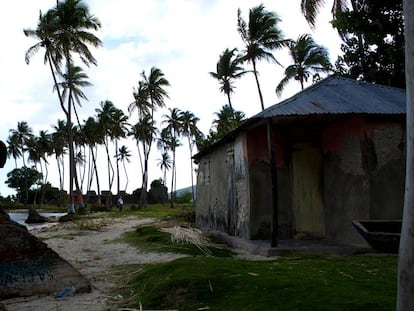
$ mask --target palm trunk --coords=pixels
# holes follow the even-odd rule
[[[397,306],[397,311],[407,311],[412,310],[414,298],[414,271],[413,273],[414,260],[414,187],[414,94],[414,2],[410,0],[403,0],[403,7],[405,26],[405,46],[407,105],[407,132],[406,179],[403,218],[400,243],[398,269],[398,283]]]
[[[119,167],[118,144],[118,140],[115,140],[116,157],[116,162],[117,178],[117,195],[119,198],[120,188],[120,180]]]
[[[258,74],[256,68],[256,64],[254,60],[252,60],[253,67],[253,71],[255,78],[258,90],[261,106],[262,110],[264,110],[264,103],[262,94],[258,78]]]
[[[190,159],[191,175],[191,180],[192,194],[192,198],[194,204],[195,202],[194,187],[193,172],[193,168],[192,151],[192,147],[191,143],[190,136],[188,136],[188,140],[190,152]]]
[[[170,208],[173,208],[174,206],[174,202],[175,194],[174,190],[175,174],[175,146],[172,150],[173,156],[172,171],[171,188],[170,204]]]

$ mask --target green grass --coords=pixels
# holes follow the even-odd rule
[[[171,235],[168,233],[159,231],[155,226],[144,226],[138,228],[134,231],[125,233],[122,235],[121,240],[143,250],[158,252],[166,252],[190,255],[193,256],[207,255],[195,245],[186,243],[171,243]],[[234,254],[226,246],[222,244],[217,240],[212,241],[221,248],[211,247],[208,248],[211,256],[220,257],[230,257]]]
[[[203,257],[187,257],[167,263],[141,266],[142,272],[132,278],[122,295],[130,301],[127,305],[136,308],[141,302],[145,309],[160,309],[173,308],[181,310],[195,310],[206,307],[210,310],[250,310],[262,310],[293,311],[297,310],[326,311],[370,311],[395,310],[397,256],[310,257],[306,255],[297,257],[285,257],[272,261],[250,261],[227,258]],[[137,265],[123,268],[137,271]]]

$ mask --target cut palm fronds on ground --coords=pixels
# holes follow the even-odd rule
[[[207,255],[211,255],[211,251],[210,248],[221,248],[220,246],[212,242],[204,235],[202,231],[196,228],[190,227],[175,226],[170,228],[160,228],[159,230],[163,232],[171,233],[171,243],[186,243],[195,245],[201,251]]]

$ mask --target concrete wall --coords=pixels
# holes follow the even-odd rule
[[[383,219],[400,219],[402,215],[404,186],[404,166],[405,156],[402,147],[403,130],[401,122],[384,122],[380,120],[355,116],[325,128],[323,133],[324,141],[323,168],[324,194],[325,211],[327,222],[327,238],[350,243],[361,244],[366,243],[352,226],[352,220]]]
[[[375,219],[401,219],[403,205],[405,156],[403,148],[404,131],[402,118],[389,121],[377,116],[348,116],[330,123],[302,126],[296,123],[274,129],[277,160],[279,239],[289,239],[294,237],[294,223],[292,189],[292,148],[295,143],[311,141],[320,146],[322,153],[322,183],[324,215],[326,226],[326,238],[356,244],[366,243],[352,226],[352,220]],[[271,198],[271,182],[266,127],[263,126],[240,134],[230,143],[219,146],[200,159],[197,186],[196,223],[200,228],[217,230],[239,237],[251,239],[270,239],[272,213]]]
[[[246,133],[247,151],[250,175],[249,177],[250,191],[250,238],[267,240],[271,238],[272,222],[271,224],[273,212],[271,202],[271,180],[266,127],[263,126]],[[292,233],[292,204],[290,174],[286,156],[286,142],[278,129],[274,129],[274,141],[276,152],[277,179],[278,221],[278,235],[280,239],[286,239],[291,237]]]
[[[244,154],[245,150],[245,140],[243,135],[240,135],[232,142],[220,146],[207,155],[203,156],[200,160],[197,181],[196,222],[197,226],[206,229],[210,229],[224,232],[234,236],[245,238],[249,238],[249,225],[250,219],[249,208],[250,204],[248,195],[249,191],[248,189],[249,185],[247,181],[249,175]]]

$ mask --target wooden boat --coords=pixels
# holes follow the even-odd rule
[[[400,236],[401,232],[402,220],[364,220],[362,221],[353,221],[352,223],[355,228],[358,232],[370,245],[374,249],[380,252],[389,253],[398,253],[399,249]]]

